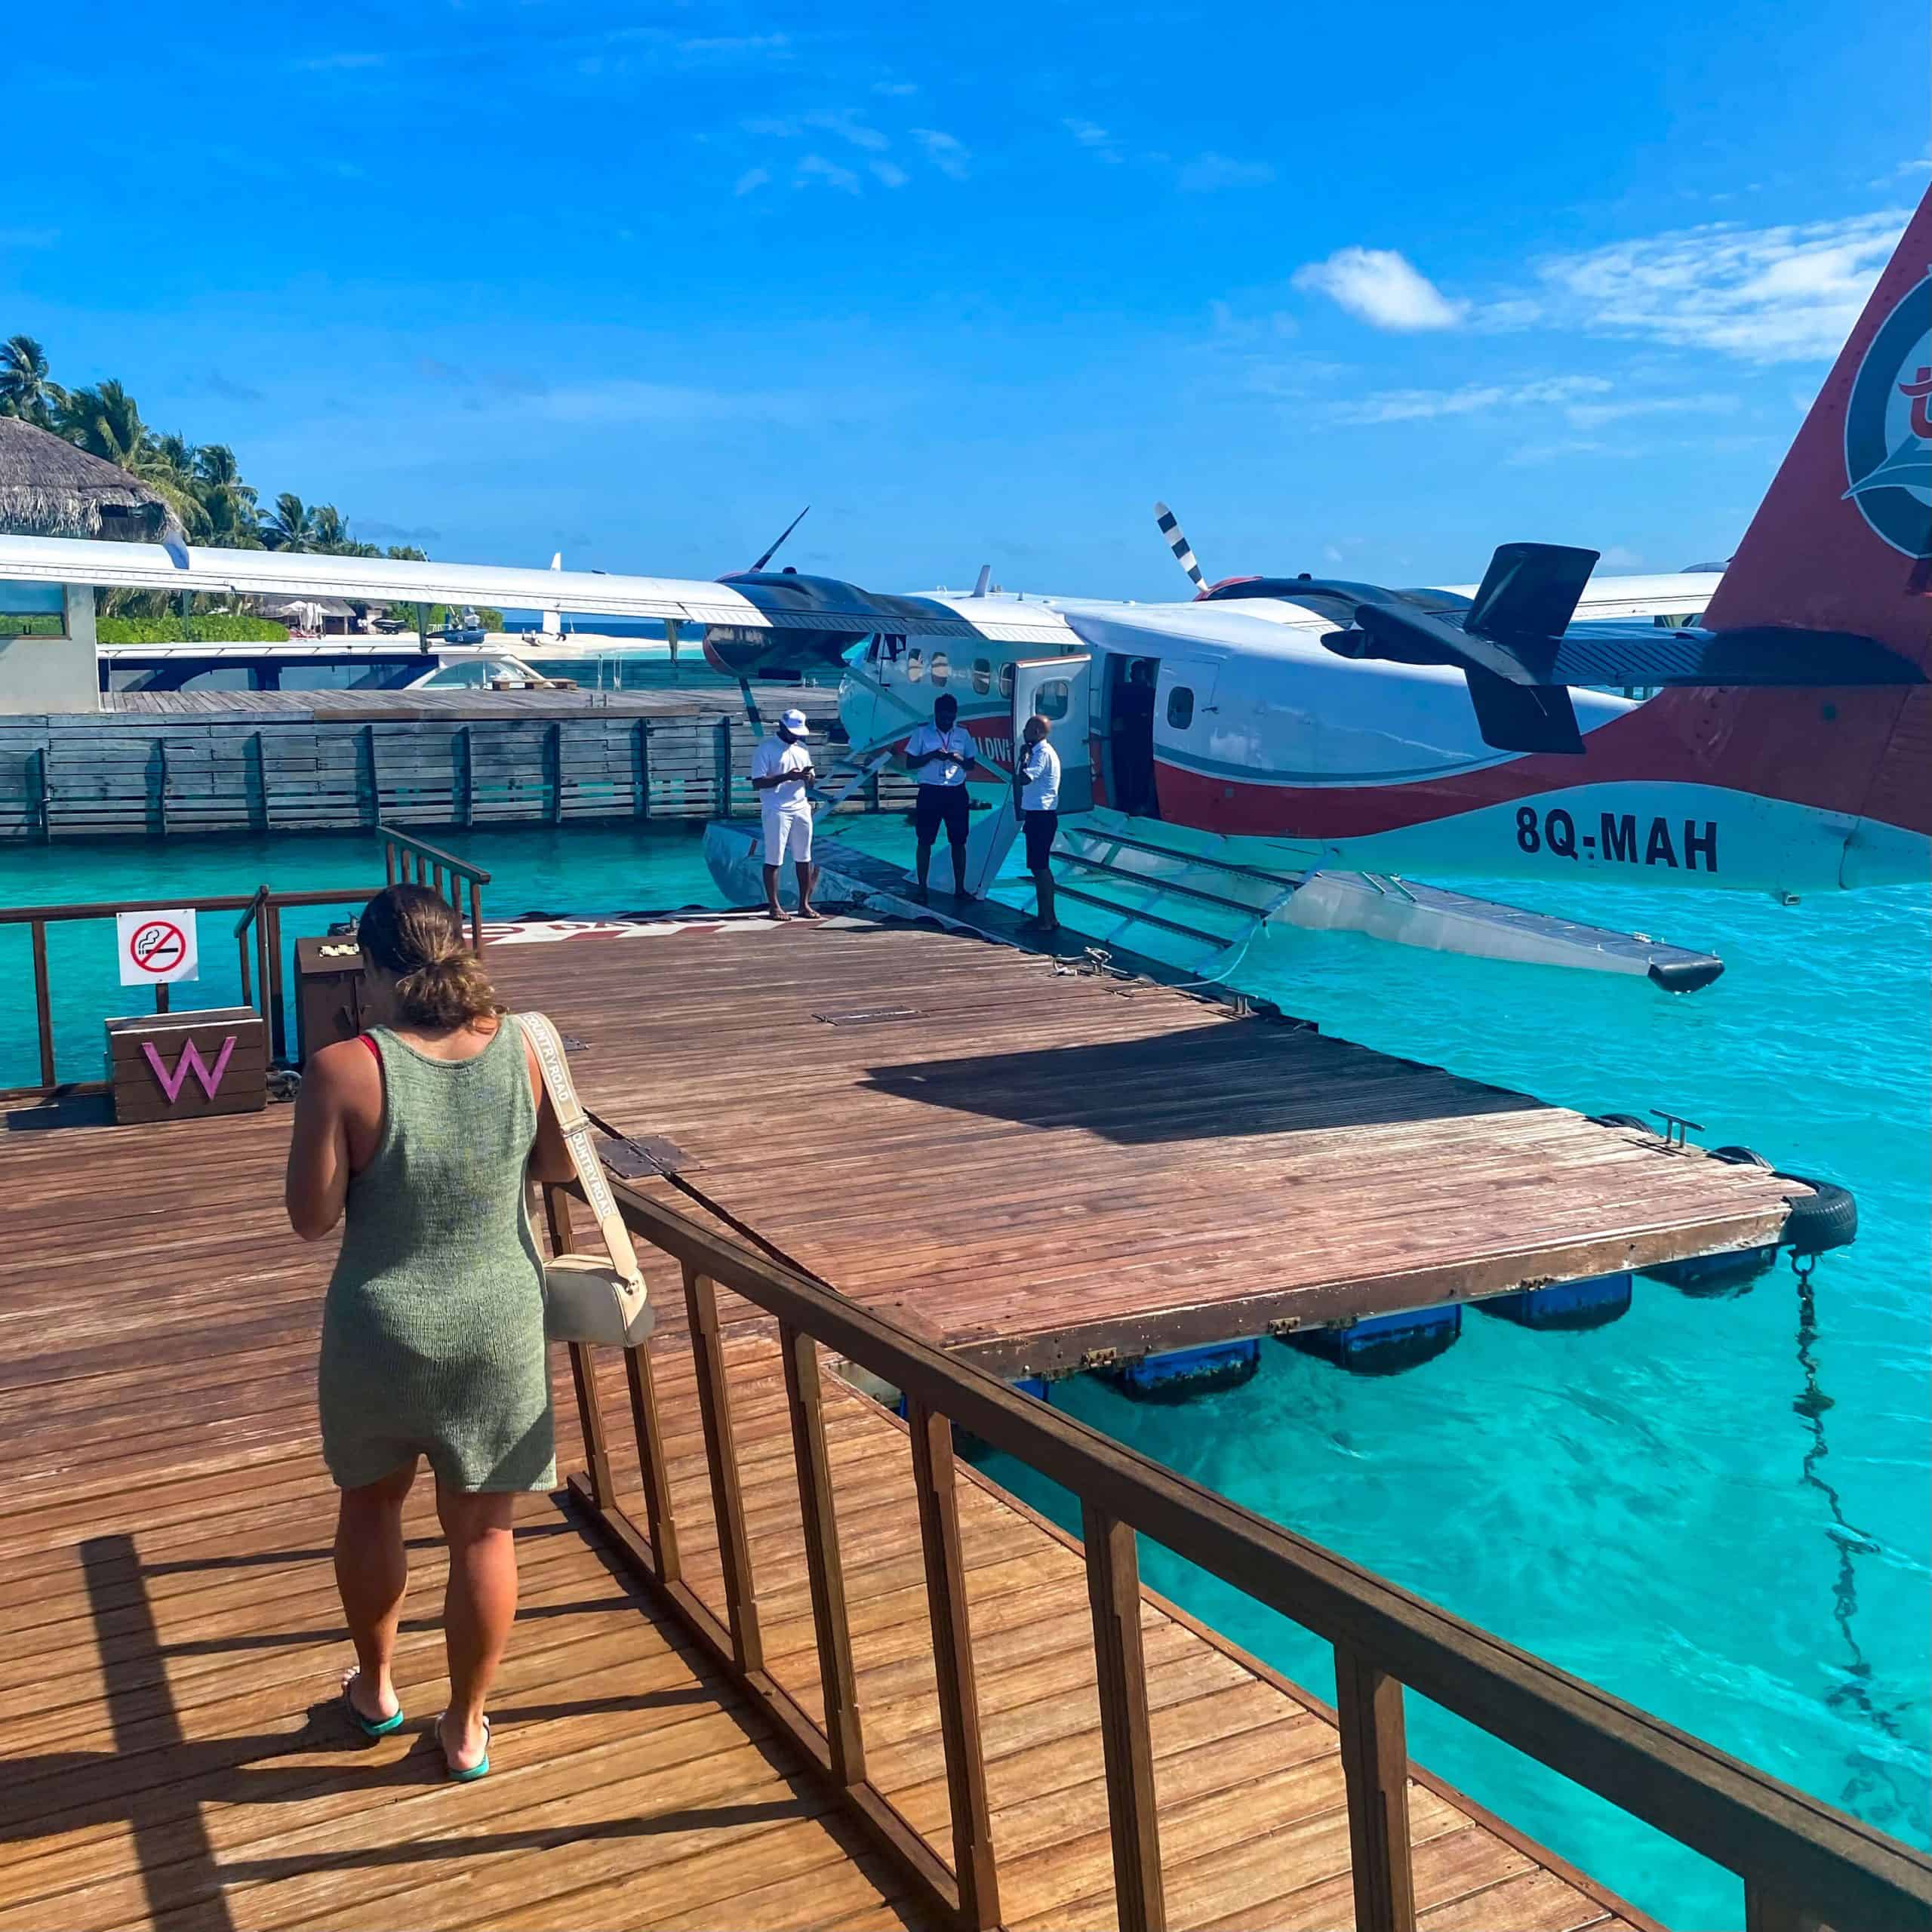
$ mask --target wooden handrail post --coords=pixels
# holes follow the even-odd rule
[[[1151,1742],[1140,1625],[1140,1601],[1135,1531],[1089,1502],[1081,1509],[1088,1588],[1092,1614],[1118,1924],[1123,1932],[1164,1932],[1165,1921]]]
[[[574,1391],[593,1503],[600,1511],[615,1506],[615,1491],[610,1463],[607,1436],[595,1374],[594,1358],[587,1344],[568,1343]],[[561,1185],[546,1183],[543,1190],[547,1229],[552,1257],[568,1252],[573,1242],[569,1200]]]
[[[646,1506],[648,1532],[660,1581],[668,1586],[680,1580],[681,1568],[672,1499],[668,1485],[648,1343],[624,1352],[635,1438]]]
[[[862,1734],[828,1451],[824,1432],[820,1381],[816,1346],[810,1336],[781,1321],[780,1333],[825,1712],[825,1728],[834,1776],[848,1786],[862,1783],[866,1777]]]
[[[43,1088],[51,1090],[57,1084],[51,1009],[51,986],[45,921],[35,919],[30,927],[41,1082]]]
[[[1407,1767],[1402,1685],[1350,1646],[1334,1645],[1340,1747],[1346,1785],[1356,1932],[1416,1932],[1407,1801]]]
[[[683,1276],[692,1349],[734,1661],[742,1673],[763,1669],[762,1647],[731,1416],[728,1379],[718,1320],[715,1285],[708,1277],[687,1265]]]
[[[469,881],[469,902],[472,950],[480,955],[483,949],[484,940],[480,884],[473,878]]]
[[[392,839],[384,837],[383,844],[386,870],[386,885],[392,886],[397,883],[398,848]]]
[[[907,1411],[934,1654],[943,1743],[952,1822],[955,1870],[962,1920],[980,1932],[998,1925],[1000,1916],[958,1523],[951,1424],[946,1418],[909,1397]]]
[[[279,1061],[287,1057],[287,1032],[284,997],[279,911],[272,898],[265,901],[258,919],[263,929],[265,948],[264,991],[269,1001],[268,1015],[273,1057]]]

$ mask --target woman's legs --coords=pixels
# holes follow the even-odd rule
[[[401,1511],[416,1472],[414,1457],[407,1465],[376,1483],[342,1491],[334,1545],[334,1566],[338,1588],[360,1669],[349,1694],[358,1711],[374,1721],[389,1717],[399,1708],[391,1675],[396,1631],[407,1582],[407,1561],[401,1524]]]
[[[485,1755],[482,1721],[485,1701],[508,1640],[516,1607],[518,1584],[512,1524],[515,1494],[467,1494],[450,1490],[438,1484],[437,1508],[449,1548],[450,1567],[444,1617],[451,1685],[450,1701],[441,1740],[453,1768],[466,1768]]]

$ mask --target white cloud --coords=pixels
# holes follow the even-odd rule
[[[1205,153],[1181,168],[1178,185],[1186,192],[1206,192],[1231,186],[1263,185],[1275,180],[1275,166],[1265,162],[1241,162],[1212,152]]]
[[[1346,423],[1369,425],[1491,413],[1498,410],[1533,405],[1574,405],[1583,397],[1607,394],[1613,386],[1606,379],[1585,377],[1567,377],[1537,380],[1516,384],[1466,384],[1451,391],[1393,390],[1331,406],[1330,420]]]
[[[1891,209],[1835,221],[1752,229],[1717,223],[1553,258],[1539,264],[1539,273],[1552,300],[1550,320],[1571,321],[1590,333],[1648,337],[1672,346],[1713,349],[1759,364],[1831,356],[1844,342],[1911,212]]]
[[[1406,331],[1452,328],[1464,318],[1466,305],[1448,300],[1400,254],[1393,251],[1349,247],[1337,251],[1324,261],[1304,265],[1292,277],[1297,288],[1327,295],[1346,311],[1378,328]]]
[[[793,177],[794,188],[803,188],[817,180],[840,191],[856,195],[861,190],[858,176],[851,170],[814,152],[804,155],[797,165]]]
[[[968,152],[960,141],[947,132],[929,128],[915,128],[910,131],[934,165],[952,179],[964,180],[968,175]]]
[[[887,136],[863,122],[850,109],[820,110],[808,112],[803,118],[808,125],[835,134],[852,144],[869,152],[883,152],[891,145]]]
[[[772,117],[753,117],[743,119],[740,125],[744,131],[752,135],[777,139],[795,138],[800,132],[799,124],[792,120]]]
[[[752,192],[770,181],[771,177],[768,170],[761,167],[754,167],[744,171],[738,178],[734,186],[734,195],[743,196]]]
[[[909,178],[904,169],[888,161],[874,159],[868,164],[870,171],[883,185],[890,189],[904,187]]]
[[[1109,130],[1090,121],[1075,117],[1063,119],[1062,125],[1075,140],[1100,160],[1110,165],[1118,165],[1123,158]]]
[[[1738,398],[1730,392],[1690,395],[1622,398],[1598,403],[1572,403],[1566,405],[1565,414],[1570,421],[1580,429],[1591,429],[1631,417],[1690,412],[1703,414],[1729,413],[1737,407]]]

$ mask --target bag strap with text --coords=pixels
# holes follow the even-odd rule
[[[615,1267],[633,1282],[641,1278],[633,1245],[612,1195],[601,1161],[591,1139],[589,1121],[578,1100],[561,1040],[553,1024],[541,1014],[523,1013],[512,1016],[536,1051],[544,1080],[580,1183]]]

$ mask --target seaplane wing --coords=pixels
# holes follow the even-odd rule
[[[1012,598],[946,598],[871,592],[848,582],[788,572],[744,572],[722,581],[270,551],[0,536],[0,579],[223,595],[334,597],[354,601],[484,605],[688,623],[728,632],[804,632],[848,643],[875,634],[988,639],[1054,649],[1072,643],[1063,621],[1045,604]]]

